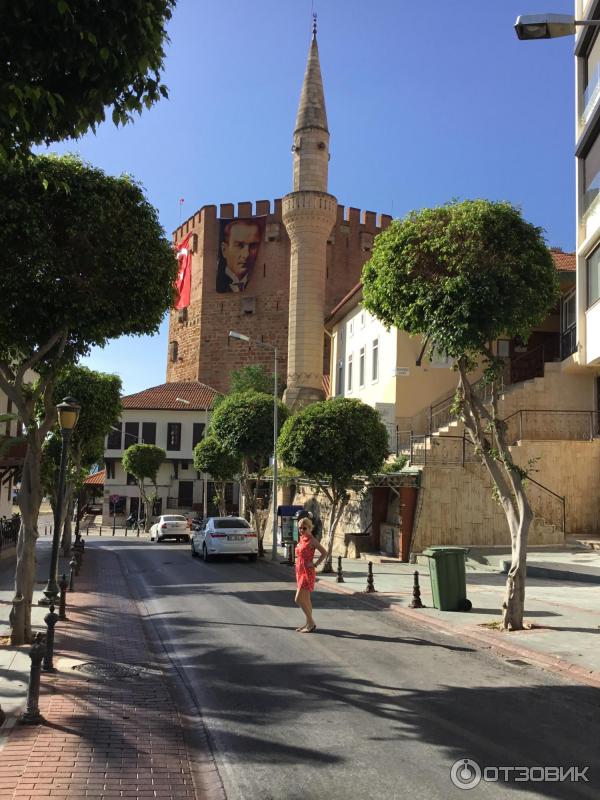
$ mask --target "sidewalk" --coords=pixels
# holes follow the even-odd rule
[[[514,632],[504,632],[497,629],[501,614],[506,578],[497,565],[511,557],[507,552],[470,551],[467,566],[467,594],[473,605],[471,612],[448,612],[434,609],[426,557],[418,557],[422,563],[407,564],[377,556],[371,556],[376,593],[366,594],[368,565],[366,560],[342,559],[344,583],[337,583],[337,575],[319,575],[317,587],[347,593],[360,594],[364,601],[405,617],[420,625],[448,634],[467,638],[481,646],[492,648],[502,653],[517,667],[519,661],[525,661],[580,682],[600,688],[600,552],[586,549],[562,549],[531,552],[527,560],[531,568],[527,580],[525,607],[525,620],[530,629]],[[421,599],[426,608],[410,609],[415,569],[419,572]]]
[[[210,800],[224,797],[200,720],[177,713],[177,708],[187,705],[160,654],[151,649],[136,603],[130,595],[116,555],[89,542],[74,592],[68,594],[67,622],[57,623],[54,667],[59,668],[56,676],[42,673],[40,707],[45,722],[27,727],[16,722],[17,713],[24,708],[29,667],[28,648],[0,647],[0,701],[8,717],[0,732],[0,796],[11,800],[46,797],[71,800],[156,797],[166,800],[201,797]],[[7,585],[7,564],[0,569],[1,633],[5,634],[12,586]],[[36,589],[42,590],[48,567],[49,542],[39,542]],[[40,630],[46,609],[34,607],[33,626]]]

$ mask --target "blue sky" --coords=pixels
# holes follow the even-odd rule
[[[440,204],[450,199],[479,197],[508,200],[521,207],[526,218],[545,229],[548,243],[572,251],[575,239],[573,38],[520,43],[512,28],[517,15],[545,11],[573,14],[572,0],[555,0],[547,5],[537,0],[430,0],[416,3],[405,0],[263,0],[209,3],[201,0],[179,0],[171,24],[164,78],[171,96],[127,126],[116,130],[108,121],[94,134],[50,148],[55,152],[74,152],[112,174],[130,173],[143,183],[168,235],[180,223],[180,198],[184,198],[183,219],[204,205],[281,197],[291,189],[291,144],[293,127],[310,38],[312,6],[318,14],[318,37],[331,139],[330,190],[342,204],[400,216],[413,209]],[[155,337],[120,339],[92,352],[84,362],[93,368],[121,374],[126,395],[165,381],[167,346],[167,321]]]

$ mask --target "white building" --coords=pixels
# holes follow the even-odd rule
[[[106,472],[103,497],[103,521],[110,524],[113,505],[118,515],[138,514],[139,490],[135,479],[124,472],[121,461],[124,450],[134,443],[154,444],[166,450],[166,458],[159,470],[157,477],[158,500],[154,510],[155,515],[177,510],[188,515],[210,512],[214,494],[209,477],[196,472],[193,467],[193,448],[205,437],[214,400],[219,393],[203,383],[193,381],[167,383],[122,398],[122,416],[106,439],[104,457]],[[228,511],[238,511],[238,487],[231,483],[226,492]],[[204,509],[205,479],[208,509]]]
[[[15,420],[11,420],[0,424],[0,517],[6,517],[10,519],[12,515],[12,501],[14,485],[20,480],[21,469],[25,455],[26,443],[1,446],[5,437],[13,437],[22,435],[22,422]],[[0,415],[15,413],[11,402],[4,393],[0,391]]]
[[[579,365],[588,369],[595,377],[596,409],[600,410],[600,62],[600,27],[586,25],[578,27],[575,50],[576,60],[576,139],[577,231],[577,288],[576,307],[577,335],[573,359]],[[577,0],[575,6],[576,18],[580,20],[600,20],[600,3],[590,0]]]

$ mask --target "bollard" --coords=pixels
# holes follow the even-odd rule
[[[86,534],[89,538],[89,527],[90,529],[89,523],[86,530]]]
[[[335,582],[341,583],[345,582],[344,580],[342,568],[342,557],[338,556],[337,578]]]
[[[57,671],[53,664],[54,638],[54,628],[59,617],[54,610],[54,605],[51,603],[49,612],[44,618],[47,628],[45,653],[43,660],[42,668],[44,672],[56,673]]]
[[[101,538],[102,534],[102,526],[100,526],[99,531],[99,535]]]
[[[74,557],[73,556],[69,564],[70,570],[69,591],[74,591],[74,580],[76,564]]]
[[[373,570],[372,562],[368,561],[368,568],[367,585],[366,592],[368,593],[377,592],[374,585]]]
[[[68,619],[66,615],[66,593],[69,586],[69,581],[68,581],[65,573],[63,573],[61,579],[59,583],[60,592],[59,609],[58,619],[62,621],[66,621]]]
[[[78,551],[73,552],[74,569],[75,575],[78,576],[80,571],[81,562],[80,557],[80,555]]]
[[[47,534],[47,526],[48,525],[44,526],[44,536],[48,535]]]
[[[137,529],[137,536],[139,539],[140,533],[140,527],[138,524]]]
[[[127,537],[127,528],[125,528],[125,537]]]
[[[39,701],[41,670],[41,663],[44,656],[45,648],[43,641],[43,637],[41,633],[37,633],[29,653],[31,661],[29,684],[27,698],[27,706],[26,711],[19,716],[18,721],[23,724],[36,724],[42,721],[42,717],[39,710]]]
[[[409,608],[425,608],[420,598],[419,575],[418,571],[414,571],[414,580],[412,600],[409,604]]]

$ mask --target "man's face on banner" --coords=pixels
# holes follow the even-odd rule
[[[229,270],[239,278],[251,270],[257,256],[261,238],[261,232],[259,226],[242,222],[232,224],[227,235],[221,245],[221,251]]]

